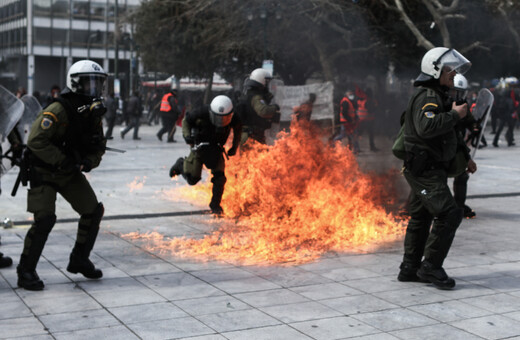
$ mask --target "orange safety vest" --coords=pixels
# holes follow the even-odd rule
[[[470,112],[471,114],[473,111],[476,106],[476,102],[472,104],[471,103]]]
[[[354,107],[352,103],[348,98],[349,97],[343,97],[340,103],[340,122],[343,123],[348,123],[348,121],[346,120],[344,115],[346,114],[350,117],[352,121],[355,119],[355,111]],[[349,107],[348,110],[347,114],[343,112],[343,105],[346,101],[347,102]]]
[[[162,98],[160,109],[161,112],[168,112],[172,110],[171,106],[168,99],[170,99],[168,98],[174,94],[170,93],[166,93]]]
[[[357,103],[358,105],[357,113],[360,120],[361,121],[363,121],[374,120],[374,116],[371,113],[370,114],[366,108],[366,106],[367,98],[363,99],[358,99]]]

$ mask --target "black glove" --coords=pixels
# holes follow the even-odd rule
[[[69,157],[67,157],[58,167],[59,170],[66,172],[69,172],[80,169],[79,168],[79,167],[75,160],[73,158]]]
[[[83,159],[80,164],[82,167],[82,171],[87,173],[91,171],[93,166],[92,161],[88,159]]]
[[[228,156],[232,156],[236,155],[237,149],[236,147],[231,147],[227,152]]]

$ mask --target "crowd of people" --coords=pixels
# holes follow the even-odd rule
[[[143,120],[144,106],[149,107],[146,122],[151,125],[161,120],[161,126],[156,135],[160,142],[166,134],[166,142],[173,143],[177,124],[182,125],[182,136],[190,151],[188,156],[177,159],[170,169],[169,177],[182,176],[190,186],[200,182],[203,165],[211,171],[212,197],[209,206],[213,214],[220,216],[224,213],[221,203],[226,181],[225,164],[227,157],[236,155],[239,148],[247,148],[250,140],[266,145],[266,130],[280,121],[280,107],[274,103],[268,86],[273,74],[262,68],[253,70],[245,82],[243,91],[216,96],[209,105],[199,105],[188,110],[180,101],[178,90],[172,89],[165,93],[155,92],[147,97],[144,103],[138,90],[122,106],[112,91],[102,99],[107,75],[101,66],[89,59],[75,62],[68,71],[65,89],[53,86],[30,130],[19,173],[29,186],[26,210],[34,214],[34,220],[25,237],[23,250],[17,268],[18,286],[28,290],[42,290],[45,286],[35,270],[48,236],[56,222],[55,207],[58,192],[79,215],[76,243],[70,255],[67,271],[93,279],[99,279],[104,275],[89,259],[105,210],[84,174],[99,166],[108,140],[113,139],[113,131],[122,108],[122,121],[127,125],[119,131],[122,139],[133,129],[133,140],[139,140],[139,126]],[[414,82],[416,88],[401,118],[401,143],[396,142],[404,163],[403,174],[410,186],[409,211],[410,218],[404,242],[404,254],[397,280],[429,282],[441,289],[452,289],[456,282],[447,275],[442,266],[462,218],[468,217],[465,202],[468,174],[478,169],[470,154],[464,136],[480,134],[482,121],[472,117],[471,112],[478,104],[477,92],[470,90],[466,79],[461,77],[471,63],[454,49],[435,48],[424,54],[420,74]],[[331,142],[336,143],[346,138],[354,155],[360,152],[359,136],[366,132],[371,152],[379,151],[375,144],[375,133],[380,107],[370,88],[357,88],[345,90],[339,105],[340,131],[331,137]],[[497,147],[501,132],[507,126],[506,139],[508,146],[514,146],[514,129],[517,119],[518,102],[512,89],[496,88],[491,124],[495,137],[492,145]],[[306,101],[293,109],[293,119],[311,121],[316,94],[311,93]],[[12,266],[12,259],[0,253],[0,268]],[[447,183],[447,177],[455,177],[453,195]],[[232,130],[234,138],[231,146],[227,151],[225,145]],[[25,93],[21,88],[16,95],[21,98]],[[104,119],[106,123],[106,132],[101,124]],[[488,145],[483,138],[481,147]]]

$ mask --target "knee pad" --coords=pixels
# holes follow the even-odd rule
[[[213,178],[212,176],[211,182],[216,185],[222,185],[226,183],[227,179],[225,176],[224,172],[220,171],[216,171],[218,172],[213,173]]]
[[[53,214],[52,215],[48,215],[38,219],[34,223],[36,227],[34,230],[35,233],[48,235],[51,231],[56,221],[56,216],[57,215]]]
[[[80,224],[83,224],[91,226],[99,226],[99,225],[104,214],[104,207],[103,205],[100,201],[96,206],[92,213],[86,214],[81,215],[80,221]],[[81,223],[82,222],[87,222],[85,223]]]

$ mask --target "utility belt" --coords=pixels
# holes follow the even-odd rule
[[[406,157],[404,161],[404,165],[407,170],[414,176],[421,176],[425,171],[436,170],[446,170],[445,164],[443,162],[439,162],[431,160],[429,153],[425,150],[421,150],[416,146],[414,145],[411,151],[406,151]]]

